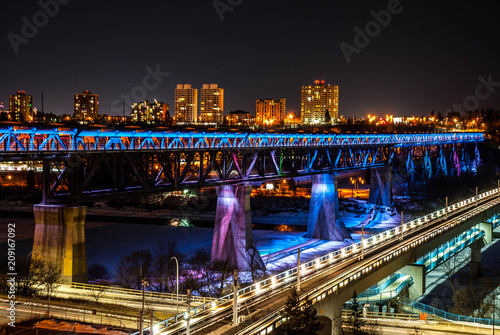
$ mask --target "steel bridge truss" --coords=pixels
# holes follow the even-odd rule
[[[235,150],[231,149],[186,151],[176,150],[155,150],[128,152],[129,151],[73,153],[68,157],[56,159],[51,158],[43,160],[43,199],[45,203],[58,202],[75,203],[104,197],[136,195],[170,191],[194,187],[205,187],[226,184],[268,180],[352,169],[362,169],[389,164],[391,152],[390,146],[373,146],[369,147],[299,148],[249,149]]]
[[[483,133],[364,134],[307,134],[192,132],[127,130],[47,128],[0,128],[0,161],[32,161],[43,162],[43,201],[47,203],[74,203],[96,199],[177,190],[189,187],[203,187],[231,183],[249,182],[354,169],[364,169],[391,164],[397,173],[405,176],[408,184],[440,174],[458,173],[477,170],[479,158],[475,144],[483,139]]]

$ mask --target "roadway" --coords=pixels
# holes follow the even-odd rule
[[[330,295],[339,296],[341,300],[346,301],[349,297],[343,291],[352,292],[353,287],[370,287],[370,283],[359,284],[363,278],[369,277],[388,265],[389,271],[397,263],[411,264],[415,254],[414,249],[420,247],[436,237],[449,231],[472,218],[476,217],[487,210],[499,208],[498,190],[496,190],[449,207],[448,220],[443,210],[426,217],[421,221],[405,224],[403,230],[396,228],[384,234],[380,234],[364,241],[363,245],[364,259],[360,259],[360,249],[361,243],[357,243],[347,251],[332,253],[317,260],[307,269],[301,270],[302,278],[302,292],[301,299],[309,298],[314,302],[318,302]],[[280,319],[278,315],[288,295],[288,287],[296,283],[296,276],[291,275],[285,277],[278,281],[274,280],[269,281],[269,285],[257,288],[239,297],[239,309],[241,314],[248,315],[247,320],[237,327],[231,327],[229,319],[232,315],[232,300],[225,302],[214,308],[191,317],[191,328],[193,333],[236,334],[254,334],[259,333],[264,329],[268,329]],[[181,322],[166,327],[157,325],[155,333],[174,334],[179,334],[185,331],[186,322]]]

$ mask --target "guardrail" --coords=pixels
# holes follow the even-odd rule
[[[118,295],[127,296],[127,298],[135,298],[142,299],[143,295],[142,290],[124,288],[109,286],[98,285],[78,283],[72,283],[70,287],[77,290],[82,290],[90,294],[93,291],[97,293],[112,294],[114,298]],[[176,294],[150,291],[144,291],[144,295],[145,299],[168,300],[178,301],[180,303],[187,303],[187,296],[183,294],[179,294],[178,299]],[[206,304],[216,299],[214,298],[205,297],[197,296],[191,296],[191,303],[197,303]]]
[[[421,320],[421,316],[418,314],[398,313],[378,312],[374,312],[366,311],[368,312],[363,312],[362,317],[365,318],[389,319],[401,320],[412,321],[416,321]],[[432,322],[436,321],[436,315],[432,314],[426,314],[426,320]],[[342,309],[342,317],[345,319],[349,317],[351,312],[350,310],[346,310]]]
[[[458,235],[452,240],[448,241],[448,244],[444,244],[434,250],[419,258],[415,264],[420,264],[425,265],[425,272],[428,273],[433,270],[449,258],[461,251],[468,246],[485,235],[484,231],[473,227],[462,233]]]
[[[413,283],[413,279],[411,276],[407,276],[407,278],[397,285],[398,286],[391,290],[385,291],[387,287],[403,277],[405,276],[401,274],[394,274],[399,275],[389,279],[383,284],[377,288],[371,289],[366,290],[358,295],[357,298],[359,302],[367,303],[370,302],[382,302],[394,299],[407,287],[411,286]],[[385,285],[388,281],[389,285]],[[393,278],[397,278],[394,281]]]
[[[352,253],[361,253],[361,247],[363,243],[364,251],[369,247],[394,238],[402,238],[405,231],[416,228],[429,221],[437,218],[445,216],[449,213],[461,208],[465,206],[477,204],[478,201],[487,197],[496,196],[500,196],[500,188],[496,188],[491,190],[449,206],[391,229],[385,231],[362,241],[353,244],[312,260],[304,264],[301,264],[301,275],[305,274],[309,271],[318,267],[322,262],[324,266],[331,263],[337,258],[343,259],[348,252]],[[243,289],[237,291],[238,296],[273,285],[282,285],[297,279],[293,275],[297,273],[297,267],[294,267],[269,278],[253,284]],[[205,311],[213,309],[223,303],[233,299],[235,293],[232,293],[190,310],[190,315],[196,315]],[[183,319],[187,312],[157,323],[154,327],[168,327],[169,323],[175,323],[179,319]],[[345,283],[340,283],[340,288],[351,280],[346,279]],[[136,335],[140,333],[136,332],[131,335]],[[144,329],[146,332],[149,328]]]
[[[412,300],[405,299],[400,301],[400,303],[407,306],[412,308],[412,312],[415,309],[425,312],[433,314],[440,318],[451,321],[463,322],[467,322],[485,325],[493,325],[497,326],[500,325],[500,320],[493,319],[481,318],[460,315],[447,312],[422,303],[417,302]]]

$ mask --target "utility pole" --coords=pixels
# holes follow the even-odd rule
[[[362,225],[361,228],[362,228],[361,237],[361,255],[360,257],[362,261],[364,257],[364,225]]]
[[[143,320],[144,302],[144,289],[142,273],[142,266],[140,266],[140,273],[142,289],[142,307],[139,313],[139,335],[143,335]]]
[[[154,335],[154,311],[155,310],[151,309],[150,320],[150,335]]]
[[[298,248],[298,252],[297,267],[297,292],[300,292],[301,289],[300,284],[301,286],[300,279],[301,275],[300,270],[300,265],[301,267],[300,260],[300,248]]]
[[[170,258],[173,259],[175,259],[176,263],[176,307],[176,318],[179,313],[178,308],[179,310],[179,266],[177,257],[174,256]]]
[[[140,273],[142,289],[142,307],[140,312],[139,329],[139,334],[142,335],[143,333],[143,319],[144,315],[145,299],[145,286],[148,285],[149,285],[145,278],[143,276],[142,266],[140,266]]]
[[[446,221],[448,218],[448,197],[446,197]]]
[[[401,213],[401,233],[400,240],[403,240],[403,232],[404,234],[403,226],[404,222],[403,211]]]
[[[186,335],[190,335],[190,305],[191,289],[187,289],[187,320],[186,331]]]
[[[234,278],[233,297],[233,326],[237,326],[238,324],[238,313],[237,309],[238,303],[238,270],[234,270],[234,275],[233,273]]]

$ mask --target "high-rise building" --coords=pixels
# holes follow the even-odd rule
[[[152,103],[147,100],[137,103],[131,103],[131,116],[132,122],[146,123],[151,124],[158,124],[165,121],[165,119],[169,117],[169,106],[167,103],[159,102],[155,99]]]
[[[197,121],[197,89],[192,88],[190,84],[178,84],[175,93],[175,123],[192,123]]]
[[[231,111],[227,117],[228,125],[235,126],[248,125],[252,125],[254,121],[250,113],[245,111],[239,110],[235,111]]]
[[[200,121],[206,123],[213,123],[222,124],[223,120],[224,100],[224,89],[218,88],[218,84],[204,84],[201,90],[200,99]]]
[[[33,104],[33,99],[31,95],[26,95],[26,91],[18,91],[17,94],[9,94],[9,111],[13,121],[22,122],[31,122],[33,118],[33,109],[32,102]]]
[[[98,94],[93,94],[87,90],[80,93],[74,95],[74,119],[83,121],[83,120],[92,122],[97,121],[98,115]]]
[[[279,100],[267,99],[260,99],[256,101],[256,112],[255,123],[258,125],[279,125],[284,123],[285,116],[286,110],[286,100],[287,99],[283,98]]]
[[[305,124],[318,124],[329,123],[336,120],[338,118],[339,88],[338,86],[327,84],[323,81],[316,80],[314,85],[302,86],[301,95],[301,121]],[[329,115],[330,119],[328,121],[327,110]]]

